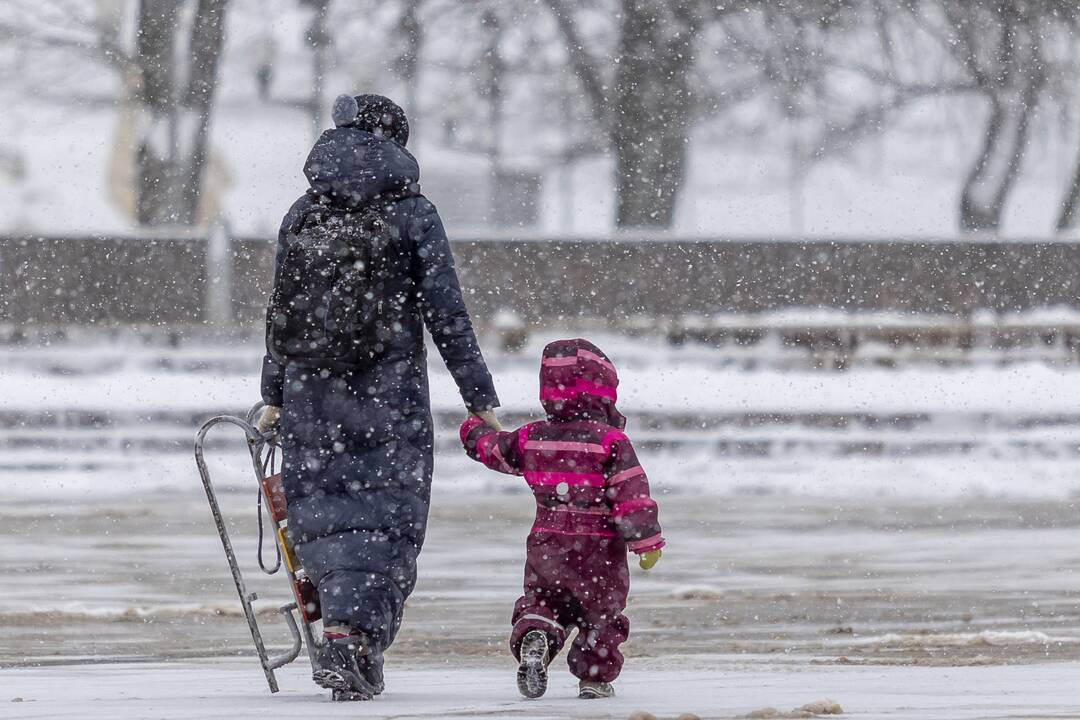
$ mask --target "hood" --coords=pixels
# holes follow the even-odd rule
[[[540,374],[540,399],[549,419],[555,421],[587,420],[604,423],[620,429],[624,429],[626,420],[616,409],[618,378],[616,369],[607,356],[593,344],[582,339],[552,341],[544,350]]]
[[[354,206],[366,204],[380,195],[402,191],[419,182],[419,167],[415,158],[402,146],[392,140],[352,127],[344,127],[326,130],[316,142],[305,163],[304,172],[310,184],[309,195],[315,198],[324,198],[335,204]]]

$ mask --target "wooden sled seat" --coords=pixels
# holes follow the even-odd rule
[[[272,519],[279,527],[277,532],[279,543],[285,548],[285,558],[289,570],[294,573],[299,569],[281,525],[287,518],[287,508],[281,472],[262,479],[265,495],[269,500],[269,513]],[[296,593],[302,602],[300,610],[304,622],[310,624],[322,618],[317,589],[308,577],[302,575],[295,579]]]
[[[270,502],[269,512],[271,517],[275,523],[280,523],[285,521],[287,516],[287,510],[285,494],[283,486],[282,474],[278,473],[262,479],[262,481],[266,496]]]

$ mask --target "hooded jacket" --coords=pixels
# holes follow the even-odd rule
[[[386,252],[384,292],[400,301],[387,304],[395,316],[382,319],[394,330],[378,360],[362,367],[321,371],[265,357],[261,391],[265,403],[283,407],[280,422],[289,531],[301,563],[318,588],[323,615],[328,624],[347,625],[364,632],[384,649],[390,645],[401,620],[404,603],[416,583],[416,561],[425,537],[433,462],[433,442],[424,336],[425,325],[457,385],[467,408],[478,411],[497,407],[498,400],[464,304],[447,238],[435,207],[415,189],[420,172],[415,158],[398,143],[352,126],[327,130],[314,145],[304,169],[311,187],[284,218],[279,236],[278,267],[304,218],[324,206],[353,207],[379,202],[393,237]]]
[[[524,476],[536,499],[537,511],[532,533],[621,538],[634,553],[650,552],[664,546],[655,502],[650,495],[648,479],[624,430],[626,420],[616,409],[618,377],[611,360],[591,342],[578,339],[552,342],[545,348],[540,373],[540,398],[548,419],[528,424],[513,432],[498,432],[474,416],[461,425],[460,437],[468,455],[490,468],[508,474]]]
[[[395,141],[352,127],[326,130],[312,148],[303,169],[310,185],[305,195],[296,201],[285,216],[279,229],[276,269],[280,264],[295,228],[299,227],[306,216],[320,209],[323,203],[341,207],[356,207],[386,199],[385,216],[395,229],[399,242],[391,250],[391,261],[397,272],[387,290],[407,297],[399,328],[385,356],[390,361],[424,356],[423,324],[427,326],[445,363],[454,378],[467,408],[478,411],[498,407],[499,403],[489,371],[483,359],[462,295],[447,237],[435,206],[417,190],[421,171],[415,157]],[[282,406],[285,366],[267,354],[264,359],[261,386],[262,399],[269,405]]]

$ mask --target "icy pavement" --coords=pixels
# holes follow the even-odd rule
[[[1076,537],[1080,516],[1073,503],[980,499],[934,502],[778,495],[668,493],[659,497],[669,547],[660,566],[650,574],[635,569],[629,614],[634,630],[626,649],[631,666],[703,668],[717,655],[738,655],[761,663],[974,666],[1080,659]],[[0,509],[0,522],[7,532],[0,559],[12,575],[0,615],[0,664],[80,662],[105,658],[171,659],[248,653],[250,641],[203,497],[191,491],[57,504],[35,500],[13,502]],[[520,589],[523,546],[533,504],[528,494],[510,489],[473,497],[460,491],[437,478],[427,544],[420,561],[420,582],[408,605],[404,627],[389,657],[394,663],[439,662],[449,654],[465,666],[503,661],[509,614]],[[271,644],[283,645],[288,634],[271,615],[288,593],[281,578],[261,578],[255,564],[254,493],[227,491],[222,499],[250,585],[259,592]]]
[[[719,480],[731,463],[712,468],[719,486],[704,493],[668,477],[681,467],[653,462],[670,549],[654,572],[635,571],[629,613],[633,628],[618,700],[585,704],[572,698],[573,685],[560,658],[549,697],[537,703],[518,700],[505,644],[510,608],[520,589],[522,548],[533,501],[513,478],[486,477],[482,469],[445,455],[438,459],[429,536],[402,632],[388,657],[389,691],[363,710],[332,706],[305,676],[303,659],[281,672],[282,695],[268,696],[205,504],[190,464],[186,486],[161,487],[115,472],[87,471],[76,482],[8,495],[0,508],[0,561],[9,573],[0,625],[0,718],[229,718],[302,717],[624,718],[640,708],[670,720],[689,710],[705,718],[733,718],[768,706],[788,710],[825,697],[835,700],[853,717],[920,718],[1069,717],[1080,710],[1073,688],[1080,666],[1079,510],[1073,501],[934,492],[882,494],[858,478],[911,489],[911,477],[884,477],[891,464],[857,457],[843,463],[803,461],[776,473],[803,492],[768,483],[740,487]],[[244,473],[221,472],[223,500],[247,576],[260,593],[266,634],[279,647],[288,636],[271,615],[286,593],[280,578],[260,578],[255,565],[254,496]],[[851,479],[836,493],[827,480],[837,469]],[[974,476],[997,467],[981,461],[966,468]],[[150,463],[149,472],[180,458],[162,456]],[[763,472],[760,464],[742,467],[747,480]],[[1072,463],[1058,463],[1058,474],[1069,474]]]
[[[567,673],[556,672],[546,697],[533,702],[519,698],[513,685],[513,668],[483,669],[464,667],[456,660],[398,668],[388,678],[388,692],[369,704],[334,704],[312,687],[299,666],[282,672],[282,693],[271,697],[261,685],[259,673],[248,664],[235,659],[138,664],[111,664],[0,670],[0,718],[30,718],[221,720],[360,717],[387,720],[431,718],[547,720],[624,720],[642,709],[664,720],[673,720],[682,713],[693,712],[705,720],[742,717],[769,707],[787,711],[826,698],[840,704],[844,717],[897,720],[1076,717],[1080,704],[1075,691],[1080,663],[999,667],[937,668],[902,667],[870,668],[835,666],[759,666],[717,656],[704,668],[691,671],[638,666],[623,673],[616,699],[584,701],[573,698],[575,687]]]

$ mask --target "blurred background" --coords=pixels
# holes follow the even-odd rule
[[[607,236],[615,229],[644,228],[712,238],[723,236],[927,237],[979,230],[1039,239],[1075,227],[1080,183],[1075,2],[1055,1],[845,0],[696,2],[527,0],[335,2],[331,0],[9,0],[0,13],[2,91],[0,165],[5,181],[2,227],[9,233],[127,233],[149,227],[227,225],[239,234],[269,236],[284,209],[303,187],[300,170],[307,148],[328,121],[327,108],[338,93],[379,92],[399,100],[412,120],[414,149],[423,162],[424,186],[456,232],[492,231]]]
[[[1076,551],[1080,397],[1080,84],[1080,5],[1056,0],[829,0],[716,2],[640,0],[7,0],[0,7],[0,517],[7,532],[0,559],[24,575],[0,621],[14,640],[0,648],[0,663],[65,662],[95,657],[183,657],[244,652],[247,641],[190,455],[193,430],[212,413],[243,413],[257,398],[264,306],[279,220],[306,185],[300,169],[338,93],[382,92],[405,106],[424,188],[445,221],[475,321],[511,425],[535,417],[539,350],[552,338],[582,334],[598,342],[620,367],[622,407],[656,489],[671,546],[661,573],[635,580],[631,652],[683,668],[735,663],[974,667],[1074,660],[1080,653]],[[398,653],[403,662],[436,655],[452,641],[456,653],[497,665],[531,503],[525,489],[484,473],[461,458],[454,430],[464,410],[434,353],[432,375],[438,454],[431,538]],[[252,563],[255,495],[240,437],[212,437],[220,485]],[[467,583],[454,561],[465,547],[478,568]],[[458,612],[482,618],[463,629]]]

